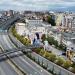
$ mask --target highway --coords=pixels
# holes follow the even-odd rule
[[[13,64],[9,65],[9,63],[8,62],[9,60],[5,60],[3,61],[3,60],[1,60],[1,58],[0,58],[0,75],[13,75],[14,74],[14,75],[19,75],[15,69],[11,66]],[[2,28],[2,29],[6,27],[5,24],[6,22],[1,25],[0,25],[0,30]],[[2,44],[1,41],[4,42],[0,39],[0,47]],[[2,38],[2,34],[0,34],[0,38]],[[5,48],[7,48],[6,45],[4,44]],[[4,56],[2,59],[6,57]],[[3,26],[1,27],[1,26]],[[3,24],[4,24],[4,25]],[[5,42],[5,41],[4,41]],[[1,52],[1,51],[0,52]]]
[[[19,19],[19,16],[18,15],[14,17],[9,19],[8,20],[1,24],[0,25],[0,30],[7,30],[11,25],[12,24]]]
[[[2,61],[1,63],[0,61],[0,75],[14,75],[12,74],[17,75],[18,75],[16,71],[14,71],[16,70],[12,68],[6,61]]]
[[[35,65],[33,61],[31,61],[30,59],[28,60],[28,58],[26,56],[24,56],[22,52],[17,52],[17,53],[10,54],[10,56],[12,57],[12,56],[16,56],[16,57],[12,58],[12,61],[15,62],[17,65],[20,66],[24,71],[26,71],[27,74],[29,74],[29,75],[32,74],[32,75],[35,75],[36,72],[36,75],[42,75],[42,73],[43,73],[43,75],[51,75],[47,71],[44,71],[44,69],[41,68],[40,66],[38,68],[36,64]],[[13,45],[9,38],[8,35],[0,35],[0,43],[2,46],[4,50],[8,49],[9,50],[9,49],[12,49],[15,48],[14,44]],[[18,56],[18,55],[20,55],[20,54],[23,55],[23,56]],[[41,69],[43,72],[41,72]],[[33,64],[31,65],[31,64]],[[18,56],[18,57],[17,56]]]

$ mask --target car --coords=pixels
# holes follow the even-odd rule
[[[66,56],[66,52],[63,52],[62,55]]]

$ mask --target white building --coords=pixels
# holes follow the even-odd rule
[[[56,26],[60,26],[62,21],[63,15],[64,14],[60,13],[62,14],[58,13],[56,15]]]
[[[72,24],[72,31],[74,31],[75,33],[75,17],[73,17]]]
[[[45,28],[43,27],[39,27],[41,26],[32,28],[31,32],[34,33],[40,33],[44,34],[45,32]]]
[[[21,35],[24,35],[25,29],[26,31],[25,24],[26,23],[16,23],[15,26],[17,33]]]
[[[71,14],[63,16],[62,22],[62,26],[63,28],[68,30],[69,31],[75,31],[75,15],[69,15]]]
[[[34,34],[34,36],[37,32],[41,38],[42,33],[43,34],[45,34],[45,29],[46,29],[43,25],[43,21],[39,19],[26,19],[26,22],[27,28],[29,31],[29,32]]]
[[[26,19],[26,24],[29,25],[34,26],[35,24],[35,26],[39,25],[43,25],[42,24],[43,21],[38,19]]]
[[[28,31],[29,29],[29,34],[32,34],[31,37],[33,36],[34,38],[37,32],[39,34],[39,38],[41,38],[42,34],[45,34],[45,27],[41,26],[27,26]]]

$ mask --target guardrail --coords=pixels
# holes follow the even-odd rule
[[[36,61],[34,62],[38,62],[41,66],[46,68],[46,70],[47,70],[55,75],[75,75],[75,74],[67,70],[60,66],[59,66],[56,64],[52,62],[41,56],[35,53],[29,53],[28,56],[29,54],[31,59],[32,58]]]

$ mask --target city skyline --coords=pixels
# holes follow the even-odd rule
[[[15,10],[31,10],[42,11],[49,10],[60,11],[75,11],[74,7],[75,9],[75,0],[20,0],[22,1],[18,0],[1,0],[0,3],[0,10],[6,10],[10,9]],[[62,9],[63,10],[61,10],[61,9]]]

